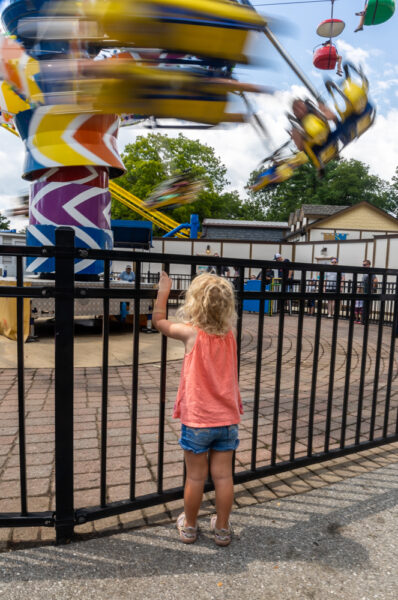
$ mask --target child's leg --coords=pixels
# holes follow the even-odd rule
[[[353,31],[355,32],[362,31],[364,26],[365,18],[365,10],[361,16],[360,21],[357,28]]]
[[[232,463],[233,451],[221,451],[211,450],[210,457],[210,466],[211,476],[215,487],[216,505],[217,518],[216,525],[216,529],[228,529],[228,524],[234,498],[232,468]]]
[[[338,55],[337,60],[337,69],[336,71],[338,75],[342,75],[342,56]]]
[[[186,467],[186,479],[184,493],[184,501],[185,523],[187,527],[195,527],[202,499],[204,486],[208,473],[208,459],[207,452],[196,454],[193,452],[184,450],[184,455]]]

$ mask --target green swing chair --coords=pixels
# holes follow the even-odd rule
[[[390,19],[393,15],[395,11],[395,0],[369,0],[367,5],[364,24],[367,26],[380,24]]]

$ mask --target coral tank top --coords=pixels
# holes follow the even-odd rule
[[[191,427],[218,427],[236,424],[240,423],[240,416],[243,412],[238,382],[237,357],[237,347],[235,337],[232,330],[222,336],[205,333],[202,329],[197,329],[197,336],[192,350],[184,356],[179,387],[173,413],[173,418],[180,418],[182,424]]]

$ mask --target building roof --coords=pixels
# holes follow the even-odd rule
[[[398,221],[397,217],[396,217],[385,210],[374,205],[365,200],[360,202],[353,205],[338,207],[345,212],[344,214],[355,211],[362,206],[366,206],[370,208],[370,209],[379,213],[392,222],[397,223]],[[324,226],[324,224],[328,222],[329,218],[333,216],[336,213],[332,213],[324,216],[324,217],[306,226],[307,229],[317,228],[321,225]],[[335,212],[340,212],[339,210]]]
[[[304,204],[301,208],[304,216],[309,214],[313,215],[326,216],[330,216],[342,210],[349,208],[349,205],[336,206],[338,205],[320,205]]]
[[[288,222],[258,221],[238,220],[218,219],[205,218],[202,223],[203,226],[220,227],[235,227],[268,228],[288,229],[289,227]]]
[[[15,230],[6,230],[0,229],[0,235],[5,235],[21,237],[25,237],[25,232],[18,232]]]
[[[348,206],[326,205],[304,204],[301,207],[290,213],[289,218],[289,226],[296,223],[301,220],[305,216],[312,215],[310,216],[318,217],[319,219],[334,215],[342,210],[349,208]]]

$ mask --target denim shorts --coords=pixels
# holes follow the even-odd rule
[[[179,443],[184,450],[191,451],[196,454],[207,452],[208,450],[225,451],[235,450],[239,446],[238,431],[238,424],[226,426],[205,428],[197,428],[181,425],[181,436]]]

